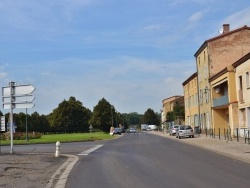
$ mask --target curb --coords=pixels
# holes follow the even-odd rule
[[[68,177],[73,167],[79,159],[79,157],[74,155],[64,154],[60,154],[63,156],[68,157],[68,160],[62,164],[59,168],[53,175],[50,179],[49,183],[47,184],[46,188],[64,188],[66,184],[67,180]]]

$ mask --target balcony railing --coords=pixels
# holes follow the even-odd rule
[[[230,102],[229,101],[228,95],[225,95],[219,98],[213,99],[213,107],[217,107],[221,106],[226,105]]]

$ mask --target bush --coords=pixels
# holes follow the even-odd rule
[[[26,133],[24,132],[15,132],[13,135],[13,140],[25,140],[26,138]],[[38,132],[29,132],[28,134],[28,138],[31,139],[37,139],[41,138],[42,134]],[[12,139],[10,137],[10,132],[5,132],[7,133],[3,133],[1,136],[1,139],[4,140],[8,140]]]

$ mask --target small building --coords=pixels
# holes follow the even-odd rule
[[[182,124],[184,123],[184,119],[177,117],[177,119],[173,120],[173,122],[168,120],[168,118],[167,116],[169,112],[173,112],[175,106],[177,102],[178,103],[182,106],[184,106],[184,96],[179,95],[175,95],[177,96],[174,96],[167,98],[163,100],[162,101],[162,112],[161,117],[162,125],[165,125],[166,129],[167,128],[171,125],[169,124]],[[167,125],[168,127],[166,127]]]

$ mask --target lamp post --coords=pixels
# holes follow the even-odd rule
[[[111,106],[111,112],[112,124],[112,128],[113,126],[113,116],[112,105]]]
[[[117,126],[117,112],[115,112],[116,116],[116,128]]]

